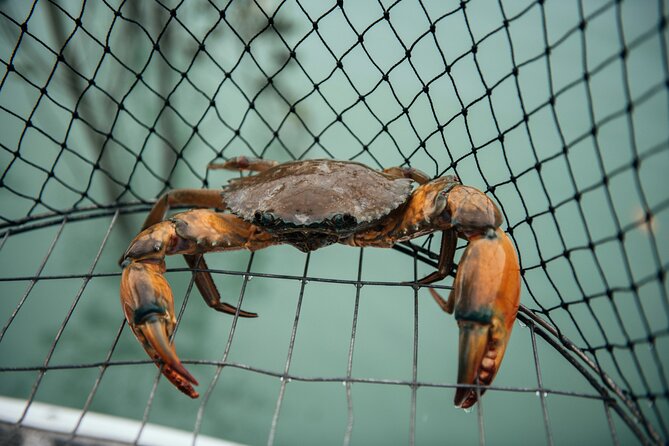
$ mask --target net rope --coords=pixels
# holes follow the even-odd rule
[[[13,330],[36,284],[79,280],[79,287],[42,363],[25,366],[2,362],[0,377],[36,371],[24,413],[15,425],[20,428],[47,371],[69,369],[100,369],[68,440],[73,441],[108,369],[152,362],[111,358],[126,327],[122,323],[102,362],[52,364],[52,357],[88,285],[94,281],[120,277],[120,272],[96,269],[101,258],[119,255],[107,245],[112,232],[136,233],[126,217],[146,213],[161,193],[179,187],[218,187],[221,179],[206,170],[207,163],[240,155],[285,160],[325,157],[360,161],[375,168],[419,166],[433,176],[453,173],[484,191],[499,204],[521,261],[523,307],[519,317],[530,333],[536,385],[521,387],[491,385],[491,391],[539,394],[546,442],[553,445],[559,421],[548,416],[546,394],[602,400],[612,442],[620,442],[614,420],[617,416],[641,443],[667,443],[669,403],[669,295],[667,287],[669,200],[663,180],[669,163],[669,62],[666,2],[647,2],[642,19],[632,22],[636,7],[629,1],[569,2],[569,15],[561,21],[551,1],[488,3],[493,19],[484,27],[480,2],[378,2],[367,16],[343,0],[318,8],[301,1],[262,2],[158,1],[135,4],[121,0],[73,4],[38,0],[0,3],[0,115],[5,122],[0,140],[0,197],[0,256],[6,256],[11,239],[49,228],[56,228],[37,269],[0,278],[0,284],[27,284],[14,307],[3,317],[0,342]],[[419,379],[419,288],[402,282],[363,280],[365,249],[359,249],[356,280],[310,275],[311,256],[306,254],[302,275],[255,272],[253,253],[245,270],[209,269],[217,277],[242,278],[238,304],[243,304],[249,279],[300,282],[285,365],[276,371],[229,359],[238,323],[234,318],[220,359],[183,361],[216,370],[202,397],[192,434],[195,441],[208,414],[207,406],[225,366],[281,380],[268,433],[268,445],[277,442],[288,382],[344,382],[347,412],[343,443],[354,441],[355,408],[351,385],[366,383],[410,388],[409,443],[416,443],[417,389],[456,387],[452,381],[434,382]],[[353,366],[361,288],[400,287],[413,293],[413,354],[411,380],[356,377]],[[345,376],[309,376],[290,372],[306,285],[312,282],[356,287]],[[58,243],[66,227],[80,221],[95,221],[103,238],[87,270],[62,274],[43,274],[46,263],[62,253]],[[590,383],[590,391],[568,391],[543,385],[537,342],[547,343]],[[430,237],[395,247],[412,259],[416,281],[420,264],[436,266],[438,243]],[[490,65],[492,43],[507,50],[493,77]],[[141,423],[147,425],[161,374],[156,374]],[[477,410],[479,443],[485,443],[485,397]],[[180,307],[180,321],[193,289],[191,280]],[[449,26],[462,30],[457,43],[448,42]],[[608,39],[604,51],[590,40],[603,34]],[[530,78],[540,72],[542,81],[536,92]],[[403,25],[403,15],[411,15],[413,27]],[[515,97],[512,103],[499,102],[505,93]],[[622,156],[610,147],[613,139],[622,149]],[[307,58],[319,52],[318,67]],[[522,29],[538,30],[531,40]],[[643,121],[663,124],[650,129]],[[169,267],[171,273],[191,271]]]

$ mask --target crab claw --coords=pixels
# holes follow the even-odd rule
[[[155,362],[165,377],[181,391],[192,398],[196,398],[200,395],[191,387],[198,384],[197,380],[188,372],[179,359],[170,338],[174,330],[176,321],[171,290],[163,275],[166,265],[162,262],[131,262],[123,270],[121,282],[121,302],[126,319],[135,336],[149,355]]]
[[[459,348],[458,384],[466,385],[457,389],[454,400],[455,407],[468,408],[475,404],[486,388],[481,388],[478,392],[474,384],[490,386],[499,369],[519,306],[520,284],[519,266],[515,251],[508,237],[499,229],[490,229],[486,233],[472,236],[459,265],[452,293],[449,299],[453,304],[454,314],[460,329]]]

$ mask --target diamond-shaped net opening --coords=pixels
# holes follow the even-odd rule
[[[669,68],[666,2],[584,1],[281,1],[22,2],[0,1],[0,288],[0,393],[20,402],[18,411],[3,418],[2,435],[14,438],[35,429],[75,441],[88,439],[97,411],[138,420],[117,441],[147,443],[151,425],[164,424],[186,431],[190,442],[210,436],[246,443],[333,443],[479,441],[662,443],[669,439],[669,301],[667,287],[669,208]],[[201,399],[190,401],[163,380],[123,322],[118,299],[119,257],[157,197],[174,188],[220,187],[237,174],[206,170],[207,164],[241,155],[284,161],[315,158],[354,160],[379,169],[394,166],[415,167],[434,177],[454,173],[498,202],[520,258],[523,305],[499,375],[472,415],[451,407],[456,375],[457,326],[434,305],[425,289],[409,283],[435,269],[440,237],[429,236],[389,249],[330,247],[307,254],[285,246],[208,256],[210,270],[225,296],[262,316],[252,321],[218,315],[193,297],[192,273],[179,259],[168,259],[168,274],[180,311],[176,343],[183,361],[200,380]],[[47,429],[33,418],[41,402],[74,408],[74,417]],[[434,286],[449,292],[452,276]]]

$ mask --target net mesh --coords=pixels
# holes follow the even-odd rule
[[[465,432],[482,442],[499,434],[492,420],[503,412],[493,395],[504,394],[505,404],[524,403],[524,396],[538,397],[541,430],[536,434],[550,444],[569,435],[571,419],[563,410],[551,408],[551,393],[570,402],[597,401],[608,441],[667,442],[669,403],[669,301],[667,287],[669,203],[665,178],[669,163],[669,68],[666,3],[618,1],[372,2],[234,1],[64,2],[40,0],[32,2],[0,1],[0,198],[0,256],[3,287],[0,376],[2,392],[29,402],[14,427],[22,427],[32,402],[40,396],[52,371],[84,371],[94,376],[78,398],[52,397],[82,410],[69,438],[78,437],[86,413],[111,394],[101,391],[109,374],[122,373],[130,380],[150,366],[129,340],[126,355],[123,345],[128,329],[116,326],[111,344],[95,344],[106,356],[78,356],[70,351],[85,336],[75,321],[96,316],[89,302],[95,292],[114,295],[120,274],[114,263],[158,195],[182,187],[218,187],[233,175],[207,172],[206,164],[240,155],[280,160],[329,158],[357,160],[375,168],[412,165],[435,177],[451,172],[495,198],[505,216],[505,228],[518,249],[523,281],[521,319],[527,341],[517,357],[526,359],[517,381],[495,382]],[[270,365],[234,352],[244,321],[228,320],[221,355],[183,361],[210,378],[185,427],[195,438],[217,418],[211,407],[226,373],[266,377],[275,392],[258,437],[231,436],[247,443],[288,441],[291,419],[301,420],[290,401],[290,385],[306,393],[309,384],[343,383],[340,437],[346,445],[369,423],[383,439],[365,407],[357,408],[356,388],[406,389],[408,443],[433,438],[425,402],[433,397],[448,400],[455,383],[446,377],[420,373],[432,368],[419,359],[433,353],[423,339],[433,338],[430,313],[438,313],[420,298],[426,291],[405,284],[436,265],[439,244],[429,237],[385,251],[344,249],[303,255],[280,250],[297,269],[276,265],[265,252],[236,254],[211,270],[217,280],[234,281],[246,305],[255,283],[288,283],[294,290],[283,325],[281,361]],[[375,370],[360,354],[360,334],[371,321],[358,313],[370,288],[401,295],[407,337],[407,374],[356,374],[356,363]],[[320,316],[302,308],[315,292],[332,286],[351,296],[336,332],[346,340],[338,365],[312,373],[303,363],[325,361],[320,355],[305,359],[295,351]],[[540,355],[557,355],[586,385],[547,379]],[[183,300],[180,317],[193,313],[188,268],[170,267],[167,278],[184,282],[174,290]],[[33,334],[30,313],[57,307],[59,300],[64,312]],[[159,380],[157,374],[138,418],[149,423]],[[341,263],[356,266],[346,276],[319,265],[341,254]],[[406,278],[376,273],[378,258],[404,269]],[[35,336],[47,337],[49,343],[17,361],[13,360]],[[114,300],[107,318],[122,317]]]

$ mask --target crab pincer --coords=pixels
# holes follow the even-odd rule
[[[498,372],[514,323],[519,305],[520,281],[518,261],[514,250],[506,234],[499,229],[494,230],[490,229],[484,234],[471,237],[459,265],[453,289],[449,298],[453,306],[453,313],[459,327],[459,349],[458,384],[469,384],[490,385]],[[474,387],[459,387],[455,393],[454,403],[457,407],[470,408],[484,392],[485,388],[478,390]]]
[[[123,271],[121,280],[120,297],[126,319],[135,336],[165,376],[181,391],[192,398],[197,398],[198,394],[192,386],[199,383],[184,367],[178,357],[171,339],[176,323],[172,291],[164,275],[166,269],[164,259],[166,255],[183,254],[192,266],[196,267],[203,252],[246,248],[253,249],[264,246],[265,240],[256,241],[251,225],[240,222],[234,216],[218,213],[205,209],[198,209],[175,215],[171,218],[146,228],[132,241],[122,258]],[[195,283],[209,306],[224,313],[237,314],[241,317],[257,317],[256,313],[246,312],[220,300],[220,296],[208,272],[195,272]]]
[[[163,275],[166,266],[162,261],[157,263],[139,262],[133,262],[123,269],[121,284],[121,299],[124,313],[127,321],[135,336],[140,342],[149,356],[155,361],[158,366],[162,363],[162,373],[181,391],[192,398],[197,398],[198,394],[191,385],[198,385],[197,380],[188,372],[179,359],[173,345],[170,340],[173,333],[176,321],[172,293]]]
[[[442,234],[442,247],[437,271],[423,279],[419,283],[428,284],[440,280],[450,273],[457,239],[452,234],[469,242],[460,260],[452,290],[447,301],[443,299],[434,289],[430,288],[430,292],[442,309],[455,317],[459,327],[458,384],[454,400],[455,407],[470,408],[486,390],[477,386],[489,386],[498,372],[518,310],[520,294],[520,272],[518,260],[513,246],[507,235],[499,228],[503,219],[498,207],[480,190],[456,182],[445,187],[445,201],[441,218],[445,228],[451,228]]]

